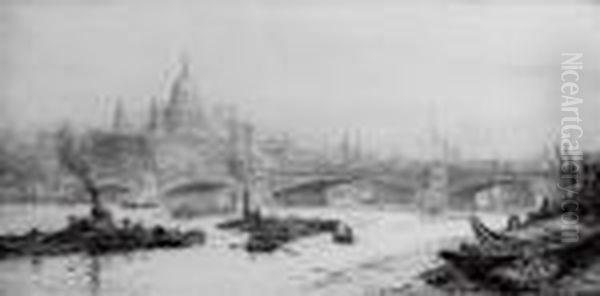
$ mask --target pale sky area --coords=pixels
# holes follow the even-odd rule
[[[190,57],[197,86],[207,104],[226,102],[236,105],[261,126],[331,143],[346,128],[360,135],[366,149],[419,157],[428,153],[426,145],[431,124],[435,121],[449,140],[465,157],[530,157],[540,154],[552,130],[560,129],[560,65],[562,52],[584,52],[581,86],[584,147],[600,147],[600,122],[596,117],[600,109],[600,5],[577,1],[510,1],[306,0],[299,1],[277,0],[71,1],[4,1],[0,6],[0,105],[5,123],[33,127],[48,126],[65,120],[97,126],[107,123],[113,100],[121,96],[131,114],[142,114],[153,95],[166,100],[167,88],[177,70],[180,53],[185,52]]]

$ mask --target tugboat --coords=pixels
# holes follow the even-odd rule
[[[348,245],[353,244],[355,240],[352,228],[351,228],[347,225],[343,223],[339,222],[336,226],[334,231],[332,235],[333,239],[334,242],[340,244],[344,244]]]
[[[0,236],[0,259],[25,256],[49,256],[76,253],[87,253],[92,255],[119,252],[125,252],[143,249],[170,248],[180,248],[204,243],[205,236],[202,231],[191,231],[183,232],[177,229],[168,229],[158,225],[148,228],[127,219],[122,220],[119,226],[115,223],[109,211],[100,207],[94,207],[88,217],[69,217],[68,225],[63,229],[52,232],[42,232],[35,228],[27,233],[20,235],[6,235]]]
[[[142,249],[171,248],[187,247],[196,244],[203,244],[205,237],[204,232],[197,230],[183,232],[177,229],[168,229],[158,225],[150,227],[145,227],[138,223],[133,224],[126,218],[119,224],[115,222],[111,213],[103,204],[100,199],[101,190],[97,181],[93,177],[91,165],[82,157],[74,138],[66,129],[59,133],[58,155],[61,163],[73,176],[79,179],[90,199],[90,211],[88,215],[83,217],[69,217],[67,226],[57,231],[43,232],[35,228],[27,233],[19,235],[0,235],[0,259],[24,256],[46,256],[79,253],[97,254],[132,251]]]

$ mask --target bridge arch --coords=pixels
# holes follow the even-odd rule
[[[448,203],[450,207],[455,208],[507,208],[519,208],[524,209],[535,208],[540,202],[541,197],[549,195],[549,191],[541,190],[540,184],[545,183],[550,183],[548,179],[542,176],[502,176],[491,178],[483,178],[462,184],[457,184],[448,190]]]

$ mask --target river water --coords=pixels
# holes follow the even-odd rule
[[[333,245],[330,237],[325,235],[301,240],[290,245],[284,250],[268,255],[250,255],[232,246],[243,239],[242,235],[216,230],[213,225],[228,217],[216,216],[185,221],[175,221],[159,210],[115,211],[116,216],[126,216],[148,223],[160,223],[187,228],[203,228],[208,234],[206,245],[185,249],[148,251],[98,257],[78,255],[39,259],[23,258],[0,262],[0,295],[23,296],[39,295],[84,296],[141,295],[145,296],[160,295],[353,295],[403,295],[407,289],[429,296],[434,292],[423,287],[415,277],[420,272],[437,264],[434,254],[440,247],[454,244],[471,233],[464,217],[424,217],[406,210],[389,211],[365,209],[286,210],[292,214],[342,219],[353,227],[357,236],[357,243],[351,246]],[[85,214],[85,207],[43,206],[5,206],[0,209],[0,229],[3,233],[24,231],[32,226],[50,230],[62,226],[68,214]],[[503,223],[503,217],[487,215],[483,218],[491,225]]]

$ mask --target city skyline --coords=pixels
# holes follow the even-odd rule
[[[585,100],[582,112],[585,148],[597,148],[599,129],[589,120],[600,103],[593,99],[600,91],[590,78],[598,71],[598,40],[582,38],[597,27],[598,7],[588,3],[563,7],[559,4],[533,8],[502,5],[486,10],[487,5],[476,5],[457,0],[446,6],[437,0],[421,5],[385,2],[386,9],[352,0],[341,9],[340,3],[320,4],[314,1],[286,6],[267,1],[231,2],[202,1],[192,4],[183,0],[170,4],[159,2],[144,4],[131,0],[122,5],[112,2],[94,5],[73,3],[65,0],[53,5],[40,5],[36,2],[4,4],[1,8],[9,29],[1,33],[7,42],[1,47],[0,55],[8,66],[0,70],[4,83],[1,91],[8,121],[19,126],[45,126],[67,120],[79,125],[101,126],[105,124],[115,99],[122,98],[126,111],[134,116],[143,115],[152,98],[164,99],[177,71],[179,57],[183,51],[190,56],[193,75],[201,96],[207,103],[236,105],[243,115],[265,128],[289,133],[302,139],[329,139],[348,130],[358,134],[370,151],[427,158],[432,152],[425,151],[431,129],[437,129],[464,154],[478,158],[529,158],[542,153],[546,143],[559,127],[560,93],[559,75],[560,53],[586,43],[582,88]],[[448,43],[449,35],[462,41]],[[398,30],[418,23],[413,30]],[[540,35],[539,28],[548,28]]]

